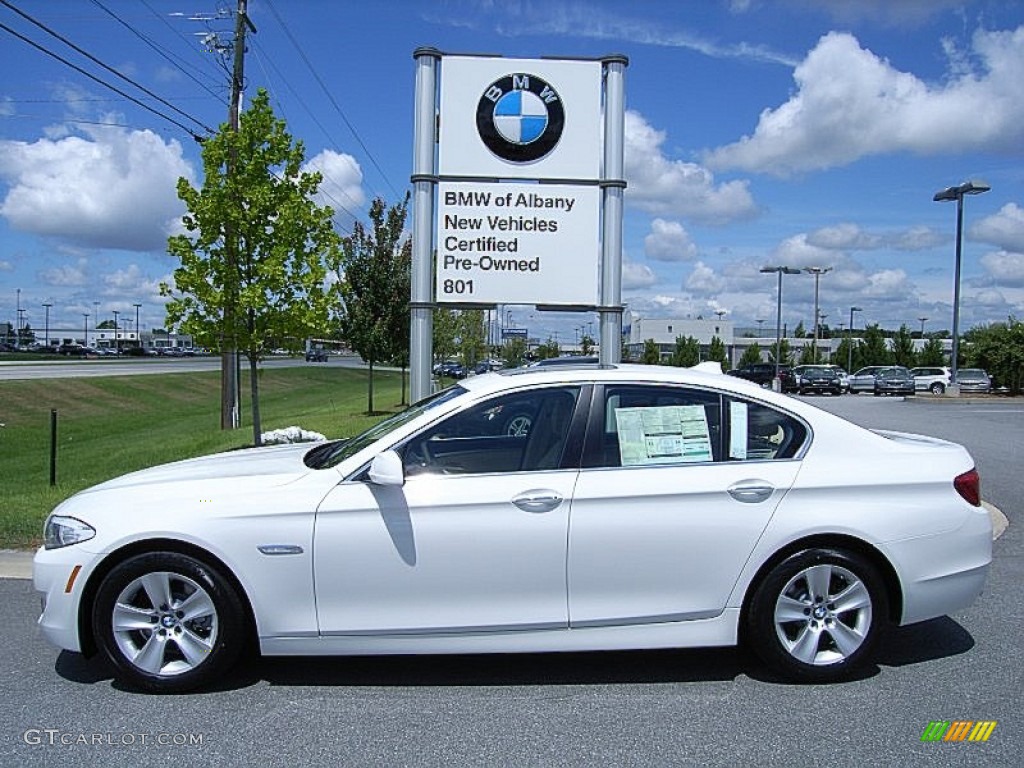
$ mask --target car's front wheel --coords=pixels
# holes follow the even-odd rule
[[[939,395],[943,394],[945,390],[945,386],[940,382],[935,382],[931,384],[930,389],[931,394]]]
[[[829,682],[845,678],[866,662],[888,615],[887,593],[876,567],[858,553],[838,549],[814,548],[793,554],[773,568],[757,587],[750,601],[745,629],[747,641],[760,658],[774,670],[788,678],[806,682]]]
[[[139,689],[162,693],[178,692],[196,688],[223,674],[236,660],[245,642],[244,608],[235,589],[218,571],[200,560],[176,552],[152,552],[132,557],[114,567],[101,583],[93,607],[93,627],[100,647],[114,666],[121,680]]]

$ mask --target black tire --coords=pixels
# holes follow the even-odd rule
[[[115,566],[100,584],[92,612],[94,632],[100,648],[116,670],[116,678],[134,688],[155,693],[176,693],[197,688],[224,674],[235,662],[246,643],[247,634],[244,607],[235,589],[218,571],[200,560],[176,552],[153,552],[134,556]],[[115,627],[115,612],[120,614],[121,622]]]
[[[773,568],[756,587],[749,604],[744,627],[746,644],[775,672],[788,679],[800,682],[825,683],[848,678],[869,660],[878,637],[888,621],[888,597],[881,577],[873,564],[858,553],[837,549],[814,548],[793,554]]]
[[[943,394],[945,390],[945,386],[940,382],[935,382],[930,385],[929,389],[931,393],[935,395],[939,395]]]

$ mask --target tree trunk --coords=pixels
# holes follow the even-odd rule
[[[374,412],[373,395],[373,384],[374,362],[371,358],[369,362],[368,396],[368,414],[372,416]]]
[[[254,445],[258,447],[262,445],[261,434],[261,420],[259,400],[257,366],[257,358],[255,354],[249,355],[250,369],[250,380],[251,402],[253,430],[253,437]]]
[[[406,405],[406,367],[403,362],[401,373],[401,398],[400,405]]]

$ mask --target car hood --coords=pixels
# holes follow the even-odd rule
[[[92,487],[85,492],[121,489],[160,484],[175,485],[207,480],[221,480],[235,478],[247,478],[246,485],[251,489],[253,485],[270,486],[282,485],[312,471],[303,462],[303,457],[314,445],[307,443],[239,450],[175,462],[138,471],[121,476]]]

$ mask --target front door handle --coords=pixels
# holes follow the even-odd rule
[[[765,501],[772,495],[775,490],[773,486],[763,481],[750,481],[737,483],[729,487],[727,491],[732,497],[738,501],[746,503],[759,503]]]
[[[534,513],[541,513],[550,511],[558,507],[563,502],[563,497],[554,491],[546,490],[535,490],[533,491],[528,491],[513,498],[512,503],[523,511]]]

